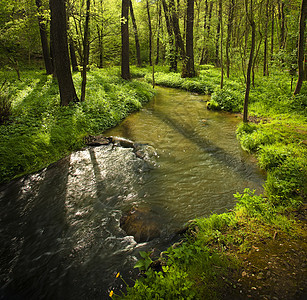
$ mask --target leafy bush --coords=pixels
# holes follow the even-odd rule
[[[147,276],[136,281],[135,285],[131,288],[127,287],[127,295],[120,297],[122,299],[134,299],[138,300],[149,299],[147,300],[156,299],[167,299],[171,300],[176,299],[195,299],[195,291],[192,290],[193,282],[189,280],[188,275],[186,272],[177,268],[175,270],[173,267],[163,266],[163,272],[156,272],[149,270],[144,274]]]
[[[232,112],[239,112],[242,110],[243,106],[243,98],[241,93],[227,88],[223,88],[225,89],[219,89],[214,92],[211,100],[208,104],[208,108],[216,110],[220,110]]]
[[[274,215],[274,208],[268,200],[268,199],[261,196],[255,195],[255,191],[251,191],[250,189],[246,188],[243,194],[237,193],[233,196],[237,199],[238,203],[236,205],[235,209],[236,211],[241,210],[243,209],[246,214],[250,217],[254,217],[259,219],[263,219],[267,221],[271,219],[272,219],[272,215]]]
[[[266,170],[270,170],[276,168],[277,168],[282,165],[282,164],[288,157],[289,156],[293,155],[293,151],[291,151],[290,147],[279,143],[275,143],[277,144],[267,145],[263,146],[260,150],[257,156],[258,158],[258,163],[261,168]]]
[[[243,124],[238,127],[237,132],[237,136],[240,141],[241,145],[243,149],[249,152],[254,152],[261,149],[262,146],[265,145],[274,143],[276,141],[276,137],[263,129],[263,128],[254,124],[250,123],[246,124]]]
[[[268,173],[267,180],[265,186],[266,192],[275,205],[281,205],[285,206],[290,205],[294,205],[294,202],[298,203],[302,197],[306,197],[307,191],[307,172],[306,163],[300,163],[295,157],[289,156],[284,161],[279,167],[272,170]]]

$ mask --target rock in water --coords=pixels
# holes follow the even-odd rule
[[[160,230],[156,218],[153,213],[151,209],[146,207],[133,207],[128,213],[121,218],[120,223],[121,228],[125,231],[127,235],[131,235],[134,236],[135,241],[139,243],[140,242],[146,242],[151,240],[160,236]]]
[[[120,137],[118,137],[112,136],[107,139],[111,140],[109,141],[115,145],[120,146],[126,148],[134,148],[134,142],[128,139],[127,139]]]
[[[102,135],[94,136],[88,135],[90,136],[85,137],[84,140],[85,144],[89,146],[99,146],[106,145],[110,144],[110,140]]]

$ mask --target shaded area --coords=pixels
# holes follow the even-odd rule
[[[181,124],[168,115],[160,111],[159,112],[153,111],[153,115],[161,119],[165,123],[178,133],[195,144],[211,156],[222,164],[229,167],[239,174],[242,178],[246,178],[249,174],[258,172],[258,169],[253,165],[243,161],[235,157],[226,151],[222,148],[216,145],[208,139],[206,139],[195,132],[193,128],[189,128]]]
[[[34,175],[30,175],[1,187],[1,293],[1,298],[10,299],[46,299],[57,298],[65,294],[62,288],[65,265],[62,260],[65,252],[62,241],[67,229],[65,203],[66,186],[69,166],[69,157],[46,170]]]

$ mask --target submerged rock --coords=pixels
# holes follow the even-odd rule
[[[128,213],[121,218],[120,223],[121,228],[125,231],[127,235],[131,235],[134,236],[135,241],[139,243],[140,242],[146,242],[151,240],[160,236],[160,231],[156,217],[153,213],[151,209],[146,207],[133,207]]]
[[[90,135],[84,138],[84,140],[85,144],[89,146],[96,146],[109,145],[111,143],[110,139],[105,137],[101,135],[95,136]]]

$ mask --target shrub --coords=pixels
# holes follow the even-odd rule
[[[287,158],[289,156],[295,154],[291,151],[289,146],[277,143],[277,144],[270,145],[266,145],[262,147],[258,154],[258,161],[259,165],[262,169],[269,170],[279,167]]]
[[[268,173],[267,180],[265,186],[266,192],[272,201],[276,205],[281,205],[286,206],[294,203],[292,202],[298,202],[302,198],[306,197],[307,189],[307,174],[306,165],[302,165],[295,157],[289,156],[284,161],[279,167],[272,170]]]
[[[265,198],[262,196],[255,195],[255,191],[251,191],[250,189],[246,188],[243,194],[237,193],[233,196],[237,199],[238,203],[236,204],[235,211],[243,210],[249,217],[253,217],[261,219],[270,220],[272,217],[274,213],[274,209],[270,202]]]
[[[214,92],[212,96],[212,100],[208,104],[210,109],[222,110],[224,111],[235,112],[239,112],[242,110],[243,106],[243,99],[242,94],[238,91],[231,90],[227,88],[223,88],[225,89],[219,89]]]

